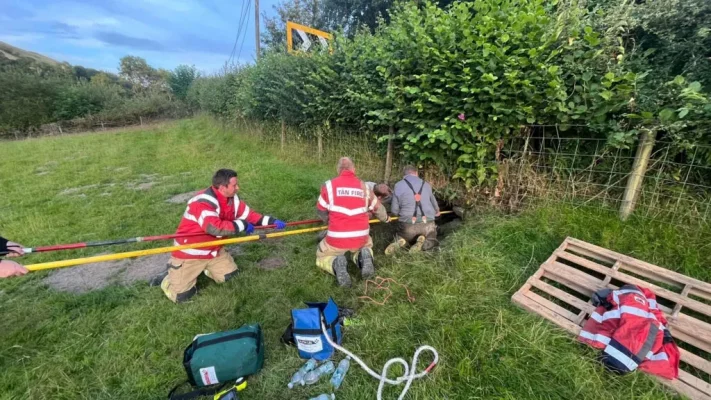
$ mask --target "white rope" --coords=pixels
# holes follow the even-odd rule
[[[384,366],[380,375],[374,371],[358,357],[346,349],[333,342],[322,320],[322,330],[327,341],[331,346],[355,360],[367,373],[379,381],[379,385],[377,395],[377,400],[382,400],[382,393],[385,383],[393,385],[399,385],[404,382],[406,382],[405,386],[397,400],[403,400],[411,385],[413,380],[422,378],[427,375],[430,371],[438,362],[438,353],[436,349],[428,345],[421,346],[415,351],[411,365],[408,365],[405,359],[399,357],[388,360]],[[416,373],[417,365],[419,357],[423,351],[428,351],[432,353],[434,358],[429,367],[419,373]],[[392,365],[397,363],[402,364],[404,371],[403,375],[395,379],[391,379],[387,378],[387,372]]]

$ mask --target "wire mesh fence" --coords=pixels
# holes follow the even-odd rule
[[[261,143],[274,149],[279,149],[284,159],[295,158],[301,160],[305,157],[320,165],[332,166],[335,174],[338,158],[346,156],[352,158],[356,166],[358,176],[365,180],[379,182],[385,180],[387,143],[378,142],[377,138],[385,134],[381,131],[370,130],[355,126],[313,127],[306,128],[284,125],[277,123],[254,122],[246,120],[236,121],[237,130],[247,132]],[[393,162],[394,169],[398,169],[401,163],[396,158]],[[393,176],[399,175],[395,171]]]
[[[625,148],[616,148],[609,145],[606,139],[552,136],[541,133],[511,140],[504,152],[504,158],[501,162],[505,185],[502,202],[510,208],[526,207],[542,201],[547,203],[558,201],[573,203],[579,206],[596,207],[617,211],[623,206],[634,163],[637,156],[636,145]],[[658,219],[678,225],[708,224],[711,220],[711,165],[708,161],[711,148],[698,145],[682,147],[677,143],[659,141],[654,144],[647,168],[636,198],[633,216]]]
[[[470,189],[466,194],[476,204],[494,205],[510,211],[516,211],[544,203],[549,205],[558,202],[570,203],[580,207],[594,207],[617,213],[625,201],[625,194],[637,154],[637,142],[626,148],[611,146],[605,138],[569,137],[562,136],[559,130],[536,126],[522,129],[527,135],[511,139],[501,145],[498,161],[499,177],[494,187],[479,187]],[[656,141],[654,145],[642,184],[635,199],[633,216],[656,219],[682,226],[711,223],[711,147],[702,145],[684,146],[674,142]],[[379,182],[385,180],[387,144],[378,138],[387,137],[387,130],[382,128],[366,129],[360,126],[319,127],[306,129],[274,123],[254,122],[243,120],[236,122],[240,130],[248,132],[266,146],[281,149],[284,158],[311,158],[314,163],[334,166],[339,157],[348,156],[354,159],[359,176],[364,179]],[[432,182],[442,199],[451,200],[463,194],[464,185],[452,180],[444,166],[430,165],[425,171],[425,178]],[[389,182],[398,181],[404,161],[394,152]]]

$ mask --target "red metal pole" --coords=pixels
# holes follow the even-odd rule
[[[42,246],[34,248],[24,248],[23,250],[26,254],[33,253],[46,252],[76,249],[91,247],[111,245],[166,240],[186,237],[206,235],[202,233],[179,234],[159,235],[106,241],[92,242],[84,242],[69,244],[65,244],[46,246]],[[295,226],[320,223],[323,222],[319,219],[290,222],[285,225],[289,226]],[[275,228],[275,225],[269,225],[265,226],[255,226],[255,229],[268,229]],[[8,254],[8,252],[0,252],[0,256]]]

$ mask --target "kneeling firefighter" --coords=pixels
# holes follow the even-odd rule
[[[317,204],[317,212],[320,218],[328,224],[328,230],[324,239],[320,241],[316,254],[316,263],[319,268],[335,276],[340,286],[351,286],[351,279],[347,271],[347,260],[344,254],[350,251],[353,255],[353,259],[360,269],[362,278],[371,277],[375,273],[373,260],[372,241],[369,232],[369,212],[374,213],[381,222],[389,222],[389,218],[385,209],[379,202],[375,194],[369,189],[367,185],[356,176],[354,163],[350,158],[344,157],[339,160],[337,168],[338,176],[323,185]]]
[[[190,201],[175,234],[205,233],[205,234],[176,239],[174,245],[184,245],[215,240],[220,237],[235,235],[242,232],[249,234],[253,233],[255,225],[274,225],[278,229],[283,229],[287,224],[269,216],[264,216],[250,209],[236,194],[239,189],[237,175],[233,169],[219,169],[212,178],[212,186],[198,193]],[[197,293],[196,281],[199,275],[203,273],[219,284],[237,276],[238,269],[231,255],[220,246],[190,249],[173,252],[168,264],[168,270],[160,284],[167,297],[174,302],[184,302]]]

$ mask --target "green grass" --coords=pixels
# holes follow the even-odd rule
[[[709,230],[687,234],[677,228],[639,219],[621,224],[614,214],[562,205],[536,209],[515,217],[486,213],[473,217],[459,230],[443,240],[441,253],[378,258],[378,274],[408,285],[417,300],[411,305],[398,290],[384,307],[360,302],[364,284],[358,279],[350,291],[337,288],[332,277],[318,271],[314,264],[316,238],[309,235],[245,246],[246,254],[236,259],[243,272],[239,278],[222,285],[201,281],[199,295],[189,304],[173,305],[158,289],[141,282],[129,287],[115,285],[86,295],[56,292],[41,284],[46,272],[0,281],[0,397],[4,399],[152,399],[164,397],[172,386],[184,379],[182,351],[195,334],[235,328],[245,323],[260,322],[266,332],[266,368],[250,380],[244,399],[305,399],[327,390],[327,384],[289,391],[285,383],[302,362],[293,350],[278,341],[290,318],[289,311],[305,302],[333,297],[340,305],[356,308],[359,324],[346,328],[344,344],[378,370],[391,356],[409,359],[417,346],[427,343],[439,349],[440,363],[430,376],[413,384],[408,399],[525,399],[676,398],[641,372],[620,378],[605,372],[594,360],[595,353],[550,323],[511,304],[510,297],[567,236],[573,236],[710,282]],[[233,166],[240,174],[241,197],[257,210],[290,220],[313,218],[315,200],[321,182],[333,175],[333,158],[320,163],[307,154],[287,156],[244,135],[227,132],[208,119],[192,119],[140,131],[47,138],[3,143],[0,159],[0,226],[4,235],[29,246],[173,232],[185,207],[163,201],[173,195],[205,187],[214,169]],[[378,383],[354,365],[337,395],[339,399],[374,399]],[[261,258],[277,254],[288,260],[287,268],[265,272],[255,265]],[[34,255],[22,261],[31,263],[96,253],[87,251]],[[389,239],[387,231],[374,229],[375,250],[381,252]],[[152,179],[153,188],[141,191],[129,187]],[[385,398],[396,398],[398,390],[388,387]],[[119,252],[141,246],[122,246],[111,249]]]

